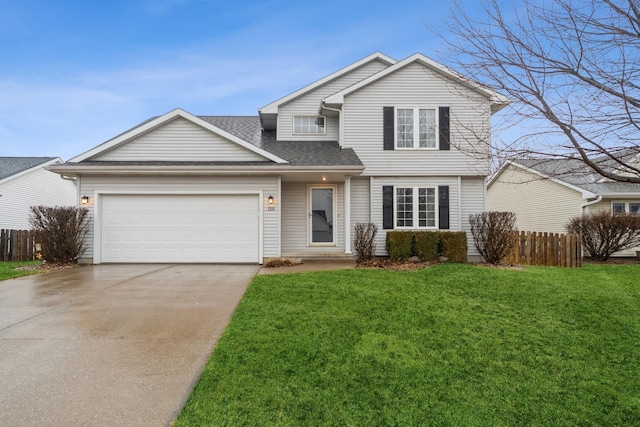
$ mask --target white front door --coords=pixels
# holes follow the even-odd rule
[[[310,245],[315,246],[336,246],[337,221],[335,197],[336,197],[336,186],[311,186],[309,189],[309,221]]]

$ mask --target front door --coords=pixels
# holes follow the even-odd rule
[[[334,186],[318,186],[309,188],[309,218],[310,244],[316,246],[335,246],[336,225],[335,198],[336,190]]]

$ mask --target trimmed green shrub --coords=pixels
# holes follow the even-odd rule
[[[445,232],[439,233],[440,241],[441,255],[449,259],[450,262],[464,263],[467,262],[467,254],[468,248],[466,232],[462,231],[457,232]]]
[[[423,231],[414,232],[414,251],[416,256],[425,261],[431,261],[437,259],[440,254],[439,247],[441,232]]]
[[[413,256],[417,256],[424,261],[431,261],[436,259],[440,256],[444,256],[451,262],[458,262],[463,263],[467,261],[467,236],[465,232],[414,231],[391,231],[387,232],[386,247],[391,260],[399,260],[403,261]]]
[[[391,260],[406,260],[412,256],[413,256],[414,250],[413,252],[414,233],[410,231],[389,231],[386,236],[386,248]]]

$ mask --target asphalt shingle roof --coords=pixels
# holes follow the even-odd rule
[[[52,160],[56,157],[0,157],[0,181],[16,174]]]
[[[362,166],[361,161],[353,150],[341,148],[336,141],[277,141],[275,131],[262,131],[259,116],[199,116],[199,118],[237,137],[290,162],[291,166]]]
[[[577,159],[521,159],[513,161],[516,163],[567,183],[596,194],[637,193],[640,195],[640,184],[610,181],[605,179],[594,171],[581,161]],[[598,163],[605,170],[610,171],[614,171],[619,168],[619,164],[609,158],[602,158]],[[639,154],[637,150],[628,150],[623,152],[618,153],[617,156],[626,162],[630,161]]]

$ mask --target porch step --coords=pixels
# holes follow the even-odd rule
[[[302,263],[327,263],[344,262],[355,261],[355,255],[350,255],[345,254],[341,255],[331,255],[307,256],[301,257]]]

